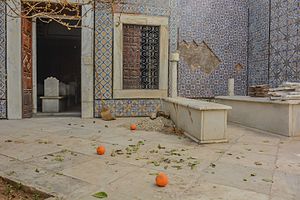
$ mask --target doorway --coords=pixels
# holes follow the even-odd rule
[[[7,69],[7,119],[19,119],[31,117],[33,113],[37,113],[37,76],[37,44],[36,18],[32,19],[28,19],[25,24],[23,19],[8,15],[6,20],[7,40],[6,50],[7,63],[9,66]],[[81,99],[81,111],[79,114],[83,118],[94,118],[94,82],[93,78],[94,68],[94,15],[93,4],[80,4],[75,4],[80,6],[81,30],[81,78],[80,82],[81,86]],[[28,25],[32,22],[32,31],[29,30],[24,33],[23,25]],[[32,48],[24,48],[23,42],[27,39],[26,43],[32,41]],[[62,17],[65,19],[75,19],[69,17],[70,15],[66,13],[66,15],[59,15],[54,17]],[[27,59],[29,54],[31,54],[25,50],[32,50],[32,63]],[[9,7],[7,7],[7,12],[15,12]],[[35,1],[39,3],[43,1]],[[22,36],[28,36],[25,38]]]
[[[56,78],[59,82],[59,95],[62,99],[60,100],[62,105],[58,114],[62,114],[67,113],[76,115],[80,115],[81,109],[81,28],[70,29],[54,21],[49,22],[49,21],[41,19],[37,19],[36,24],[36,76],[36,97],[37,111],[40,115],[43,111],[42,106],[42,98],[44,95],[44,80],[50,77]],[[74,20],[66,20],[67,23],[71,24],[75,24],[78,22]],[[55,113],[46,113],[50,115]]]

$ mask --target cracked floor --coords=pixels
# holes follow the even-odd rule
[[[124,118],[109,122],[105,122],[99,119],[84,120],[79,118],[36,118],[16,121],[12,120],[0,120],[0,176],[8,178],[58,197],[53,199],[89,200],[96,199],[92,195],[98,192],[106,192],[109,199],[140,199],[144,200],[161,199],[213,200],[217,199],[230,200],[296,200],[300,199],[300,138],[288,138],[270,134],[232,124],[228,126],[229,143],[217,144],[198,145],[193,142],[189,138],[155,132],[137,131],[133,132],[122,125],[136,122],[136,118]],[[159,172],[164,172],[168,175],[170,183],[165,189],[154,186],[155,174]],[[96,154],[97,145],[105,145],[106,153],[103,157]]]

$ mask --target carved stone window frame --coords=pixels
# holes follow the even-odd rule
[[[113,69],[114,70],[113,77],[114,84],[113,89],[113,96],[115,99],[138,98],[162,98],[168,96],[168,66],[169,44],[169,21],[168,17],[150,16],[132,14],[114,13],[114,45],[113,56],[114,54]],[[158,26],[160,27],[160,53],[159,76],[159,90],[129,89],[123,89],[123,24]]]

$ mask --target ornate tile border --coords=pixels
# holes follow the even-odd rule
[[[112,66],[113,52],[112,54],[113,42],[113,25],[112,27],[113,22],[113,18],[111,9],[110,4],[102,3],[96,0],[95,21],[95,99],[112,99],[112,75],[113,71]]]
[[[129,100],[105,100],[103,101],[105,105],[109,107],[112,112],[116,114],[117,117],[134,117],[149,116],[153,113],[157,112],[160,109],[161,105],[161,101],[158,99],[133,99]],[[100,117],[100,113],[102,108],[102,101],[98,99],[95,103],[95,117]]]
[[[7,109],[6,101],[7,100],[0,100],[0,119],[6,119],[7,118],[7,114],[6,107]]]
[[[0,2],[0,119],[7,118],[7,109],[6,105],[7,93],[7,89],[6,72],[7,74],[6,67],[6,28],[5,5],[3,2]]]

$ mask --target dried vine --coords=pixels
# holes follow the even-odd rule
[[[68,28],[69,30],[73,28],[79,28],[83,27],[81,22],[83,17],[87,16],[88,12],[94,12],[95,8],[97,4],[102,3],[107,4],[107,6],[96,9],[109,9],[113,12],[118,5],[123,4],[123,0],[35,0],[0,0],[8,7],[7,16],[14,18],[38,19],[46,23],[54,21]],[[88,4],[90,6],[84,6]]]

